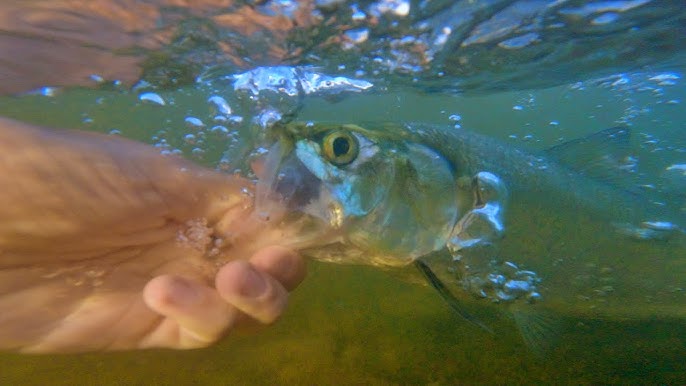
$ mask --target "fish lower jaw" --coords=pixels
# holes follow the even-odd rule
[[[399,259],[396,255],[385,255],[372,252],[354,246],[342,239],[334,240],[330,243],[316,247],[311,247],[303,250],[304,254],[318,261],[330,263],[352,265],[364,265],[382,268],[397,268],[406,266],[414,262],[414,258]]]

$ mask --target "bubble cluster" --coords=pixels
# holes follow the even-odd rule
[[[492,260],[489,272],[478,274],[463,274],[461,281],[462,287],[469,293],[476,297],[486,299],[498,303],[509,303],[517,301],[524,301],[528,303],[534,303],[542,300],[542,296],[538,290],[538,286],[541,282],[541,278],[533,271],[521,269],[514,263],[507,261],[503,263],[498,263]]]
[[[374,85],[370,82],[338,76],[330,76],[306,67],[275,66],[277,67],[259,67],[244,73],[234,75],[234,90],[240,90],[247,91],[256,96],[268,91],[293,97],[303,95],[341,94],[347,92],[359,92],[368,90]]]

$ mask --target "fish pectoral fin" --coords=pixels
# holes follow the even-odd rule
[[[449,289],[436,275],[426,262],[420,259],[415,261],[415,265],[427,280],[431,286],[437,290],[439,294],[447,303],[454,312],[458,314],[458,315],[472,324],[481,328],[493,334],[493,330],[486,325],[467,311],[463,304],[455,296]]]
[[[538,357],[544,357],[556,344],[560,333],[563,329],[563,320],[536,304],[512,304],[507,306],[522,337],[527,347]],[[455,313],[472,324],[493,334],[493,330],[469,312],[465,304],[456,297],[444,280],[440,278],[432,268],[443,267],[440,262],[444,261],[440,251],[425,256],[415,261],[415,265],[431,286],[437,290],[439,294]]]
[[[563,324],[561,319],[545,311],[539,309],[531,308],[536,306],[526,304],[519,306],[514,306],[511,312],[513,318],[526,345],[536,356],[543,357],[556,345],[560,333],[563,328]]]

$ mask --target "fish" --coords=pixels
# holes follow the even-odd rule
[[[635,161],[630,155],[630,128],[615,127],[538,152],[532,152],[465,129],[419,123],[314,123],[293,122],[274,126],[268,136],[271,142],[256,189],[256,211],[272,221],[297,221],[310,235],[299,238],[297,247],[304,255],[327,262],[370,265],[389,270],[413,265],[460,316],[488,331],[490,329],[472,310],[490,306],[513,317],[526,343],[537,352],[543,352],[554,332],[558,314],[581,318],[624,320],[686,317],[686,246],[683,227],[686,208],[660,205],[626,182]],[[281,216],[268,216],[280,210]]]

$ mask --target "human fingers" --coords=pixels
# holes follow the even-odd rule
[[[141,347],[160,347],[189,348],[204,347],[216,341],[240,319],[243,313],[263,323],[270,323],[277,319],[283,311],[287,303],[288,289],[292,289],[302,281],[305,275],[305,263],[295,252],[282,247],[275,246],[262,249],[252,256],[250,263],[238,260],[230,262],[220,269],[216,277],[216,289],[179,276],[165,275],[154,278],[145,287],[143,295],[146,304],[155,312],[166,318],[142,340]]]
[[[239,260],[228,263],[220,269],[215,279],[215,284],[218,294],[227,302],[249,316],[263,323],[268,324],[276,320],[286,307],[288,296],[288,291],[279,281],[268,274],[260,271],[250,263],[246,261]]]
[[[233,326],[240,312],[234,307],[228,303],[212,288],[201,283],[178,276],[170,275],[163,275],[154,278],[144,287],[143,296],[145,302],[148,307],[165,318],[141,341],[140,347],[165,347],[185,349],[204,347],[216,342],[225,332]]]
[[[258,271],[266,272],[277,280],[290,292],[301,283],[305,277],[306,273],[306,266],[303,259],[294,251],[280,246],[270,246],[262,249],[257,252],[251,257],[250,262]]]

